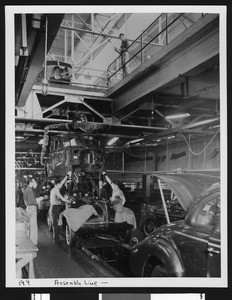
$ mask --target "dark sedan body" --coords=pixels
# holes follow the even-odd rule
[[[130,261],[131,269],[135,276],[154,277],[220,277],[221,273],[220,244],[220,184],[218,178],[205,175],[206,177],[199,176],[198,180],[195,176],[189,178],[196,191],[202,191],[196,196],[193,188],[192,191],[189,184],[189,190],[184,183],[188,181],[186,174],[182,179],[182,175],[175,181],[173,176],[167,179],[167,183],[171,182],[173,190],[177,187],[176,191],[180,197],[183,206],[187,212],[186,219],[167,224],[159,228],[144,240],[136,245],[131,252]],[[198,189],[197,183],[198,181],[203,189]],[[182,199],[181,197],[181,187],[184,191]],[[185,197],[188,198],[183,204]]]

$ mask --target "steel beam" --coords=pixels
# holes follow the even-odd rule
[[[77,15],[85,26],[90,30],[91,30],[91,26],[88,25],[85,21],[80,15],[81,14],[77,14]],[[91,15],[92,17],[92,14]]]
[[[120,39],[119,36],[115,36],[107,34],[94,31],[82,29],[83,28],[77,28],[65,26],[60,26],[60,29],[68,30],[76,32],[78,31],[81,32],[88,34],[94,35],[101,36],[105,38]],[[127,39],[129,42],[141,44],[141,41],[134,40],[127,38]],[[156,43],[149,43],[152,45],[160,46],[162,46]],[[144,44],[148,44],[148,42],[144,42]]]
[[[27,28],[26,19],[26,15],[24,14],[22,14],[22,46],[23,48],[27,48]]]
[[[29,118],[15,117],[15,123],[23,122],[27,123],[31,123],[33,124],[34,122],[51,123],[71,123],[74,121],[70,120],[57,119],[41,118]]]
[[[33,50],[30,54],[30,65],[18,100],[17,106],[22,107],[24,106],[30,93],[36,79],[40,71],[44,61],[44,55],[45,39],[44,34],[41,30],[41,32],[33,46]],[[52,14],[48,16],[48,31],[47,50],[49,51],[55,37],[62,21],[64,14],[56,14],[52,15]]]
[[[118,93],[114,100],[114,113],[117,112],[140,98],[163,87],[174,83],[180,79],[180,74],[185,75],[190,71],[218,56],[219,52],[219,30],[218,19],[211,16],[202,20],[193,25],[161,50],[149,61],[141,67],[140,71],[143,76],[136,84],[130,85],[128,89],[121,93]],[[112,97],[114,92],[116,92],[119,87],[115,86],[105,94]],[[148,71],[153,65],[154,71],[151,73],[145,78],[146,67]],[[132,73],[126,77],[129,78],[121,83],[122,88],[123,83],[128,82],[133,79]]]
[[[190,123],[185,125],[181,126],[171,129],[167,130],[164,132],[160,132],[155,134],[149,135],[146,136],[145,139],[149,139],[147,140],[154,139],[160,137],[166,136],[170,134],[181,133],[183,131],[198,127],[210,124],[214,122],[220,121],[220,118],[218,117],[210,119],[207,120],[204,120],[191,124]]]
[[[22,170],[37,171],[45,171],[45,168],[36,168],[22,167],[16,167],[15,170]]]
[[[49,93],[53,95],[63,95],[61,96],[68,95],[78,95],[82,96],[86,98],[89,97],[93,97],[98,98],[102,97],[102,100],[109,100],[109,98],[105,97],[104,96],[104,92],[88,91],[86,89],[81,90],[80,87],[76,87],[76,89],[74,86],[61,84],[57,83],[50,83],[49,86]],[[33,90],[37,93],[42,93],[41,89],[41,85],[36,84],[34,85],[33,86]]]
[[[128,118],[130,116],[136,112],[140,110],[140,107],[137,108],[126,115],[120,118],[119,117],[119,121],[121,121]]]
[[[112,127],[117,127],[122,129],[124,128],[137,129],[141,129],[145,131],[154,131],[156,130],[165,131],[169,130],[167,128],[163,127],[153,126],[155,127],[147,126],[134,125],[118,124],[106,124],[98,122],[88,122],[88,124],[97,125],[95,126],[100,125],[104,126],[104,125]],[[37,119],[32,119],[15,117],[15,121],[16,123],[23,122],[27,123],[31,122],[32,123],[36,121],[36,122],[51,123],[55,124],[56,123],[70,123],[74,122],[72,120],[54,119],[45,118]]]
[[[43,115],[47,112],[57,107],[58,106],[59,106],[67,102],[66,100],[61,100],[63,101],[58,102],[55,104],[42,111],[42,115]],[[38,116],[37,114],[36,116]]]
[[[168,119],[165,119],[165,117],[159,110],[155,109],[154,108],[154,112],[155,112],[160,116],[173,127],[175,126],[175,122],[174,124],[171,120]]]
[[[82,104],[88,108],[93,112],[98,115],[98,116],[104,120],[106,120],[106,118],[100,113],[87,103],[82,99],[73,97],[68,99],[67,98],[66,102],[73,103],[78,103]]]
[[[87,136],[95,136],[95,135],[103,137],[115,137],[115,134],[105,133],[96,133],[98,134],[92,133],[94,134],[89,133],[79,132],[78,135]],[[49,130],[49,133],[58,134],[67,134],[68,132],[71,134],[76,134],[78,133],[74,131],[62,130]],[[31,132],[36,134],[40,133],[44,133],[44,130],[42,129],[38,129],[22,130],[16,129],[15,132]],[[139,136],[135,135],[128,135],[118,134],[116,135],[120,138],[129,138],[129,139],[133,138],[137,138]],[[16,154],[19,153],[28,153],[26,152],[16,152]],[[40,152],[39,153],[40,155]]]

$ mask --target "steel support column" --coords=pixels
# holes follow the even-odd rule
[[[44,47],[45,43],[44,38],[44,34],[41,30],[38,34],[36,42],[31,46],[33,50],[30,54],[29,52],[30,58],[30,65],[29,65],[27,74],[18,100],[16,98],[17,106],[22,107],[24,106],[27,100],[29,94],[39,73],[41,70],[41,65],[43,64],[44,60]],[[48,51],[49,51],[55,37],[62,21],[64,15],[62,14],[56,14],[54,15],[50,14],[48,20],[49,20],[48,25],[48,41],[47,39]]]

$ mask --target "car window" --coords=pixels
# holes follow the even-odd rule
[[[53,143],[53,150],[56,150],[58,147],[58,139],[56,138],[54,138]]]
[[[195,225],[203,227],[209,230],[212,230],[217,224],[218,226],[218,222],[220,219],[220,200],[218,196],[213,198],[212,197],[202,204],[195,217],[192,222]],[[220,226],[217,227],[220,229]]]

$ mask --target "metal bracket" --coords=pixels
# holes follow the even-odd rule
[[[28,48],[26,47],[21,47],[20,50],[20,56],[28,56]]]
[[[107,117],[109,118],[104,118],[103,123],[107,125],[121,125],[121,121],[118,119],[114,117]]]

